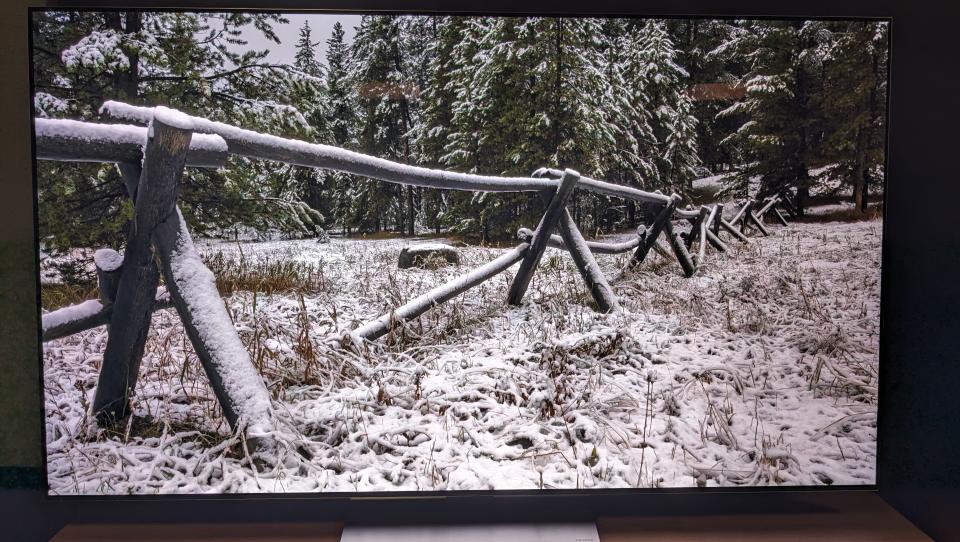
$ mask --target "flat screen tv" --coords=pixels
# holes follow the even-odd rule
[[[888,20],[646,18],[307,12],[35,9],[31,12],[32,98],[47,483],[51,495],[233,494],[426,495],[487,491],[514,493],[875,486],[889,33]]]

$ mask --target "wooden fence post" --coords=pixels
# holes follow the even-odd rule
[[[728,247],[712,230],[708,229],[706,232],[706,238],[709,243],[716,249],[721,252],[726,252]]]
[[[748,221],[756,227],[760,231],[762,235],[767,236],[771,235],[769,231],[763,223],[761,219],[755,214],[751,208],[747,212],[745,217],[744,222]]]
[[[151,232],[172,210],[175,203],[175,192],[163,187],[171,182],[169,173],[164,179],[164,172],[151,168],[152,179],[139,165],[129,164],[121,168],[129,196],[134,199],[135,214],[125,250],[110,322],[110,328],[93,404],[93,411],[100,423],[108,426],[129,415],[129,399],[136,382],[152,315],[160,275],[154,259],[150,243]],[[158,154],[183,154],[190,140],[190,131],[163,138],[161,145],[147,143],[144,162],[148,154],[154,156],[150,163],[156,162]]]
[[[742,233],[736,229],[733,223],[727,221],[721,217],[719,222],[722,229],[726,231],[736,239],[743,243],[748,243],[749,239]]]
[[[725,244],[719,238],[715,232],[718,231],[719,225],[719,221],[722,217],[722,205],[716,205],[709,209],[709,214],[706,221],[706,226],[703,233],[707,242],[708,242],[720,252],[725,252],[727,248]]]
[[[755,203],[753,199],[749,199],[739,211],[735,219],[730,222],[736,226],[739,222],[740,232],[746,235],[748,226],[750,225],[749,220],[749,216],[753,209]]]
[[[729,222],[730,225],[735,226],[742,222],[745,217],[745,213],[751,208],[753,202],[753,198],[748,198],[740,208],[735,215]]]
[[[788,226],[789,224],[788,222],[779,209],[775,208],[772,209],[774,215],[780,223],[784,226]]]
[[[667,223],[669,222],[680,199],[678,195],[674,195],[669,202],[663,206],[651,224],[649,228],[645,229],[643,239],[635,252],[630,264],[631,267],[641,264],[652,247],[656,244],[657,239]]]
[[[603,274],[568,210],[564,206],[559,222],[561,235],[580,273],[587,285],[600,311],[605,313],[619,309],[619,304],[615,295],[606,278]]]
[[[144,170],[137,196],[138,204],[146,197],[162,202],[164,214],[154,227],[142,233],[149,234],[161,265],[168,292],[228,422],[234,430],[241,430],[254,455],[253,461],[260,464],[271,462],[270,452],[276,447],[269,435],[274,427],[270,394],[235,329],[217,289],[214,275],[202,262],[175,202],[178,185],[183,171],[191,130],[179,113],[163,114],[158,110],[151,123],[150,132],[152,136],[145,149]]]
[[[692,218],[687,218],[691,225],[691,231],[686,235],[685,242],[688,251],[692,248],[693,243],[699,239],[704,221],[707,217],[709,210],[702,206],[697,215]]]
[[[418,317],[433,307],[449,300],[461,294],[509,268],[522,259],[530,244],[525,242],[495,259],[475,269],[469,273],[458,277],[421,295],[401,306],[355,329],[353,333],[360,338],[372,341],[381,337],[400,324]]]
[[[94,261],[98,286],[98,294],[100,302],[105,306],[114,302],[118,288],[120,276],[122,268],[122,256],[113,249],[100,249],[95,252],[94,257]]]
[[[793,198],[791,194],[788,190],[784,190],[781,194],[781,202],[783,207],[791,217],[798,217],[798,211],[792,198]]]
[[[148,129],[149,135],[139,182],[134,188],[128,179],[128,191],[136,197],[134,229],[127,247],[111,323],[123,323],[123,333],[118,333],[115,325],[108,342],[103,368],[97,390],[96,411],[108,419],[114,420],[127,413],[129,394],[135,384],[142,353],[142,346],[155,302],[157,271],[151,244],[161,263],[171,300],[179,315],[226,417],[232,428],[243,431],[257,463],[270,462],[267,452],[273,449],[268,433],[273,429],[270,395],[237,334],[216,289],[215,279],[199,258],[176,204],[176,199],[192,134],[192,127],[180,114],[159,108]],[[140,351],[132,351],[139,344]]]
[[[757,218],[764,219],[767,214],[780,200],[779,196],[771,196],[766,202],[757,214]]]
[[[512,305],[519,305],[527,289],[552,233],[565,209],[565,203],[573,191],[580,178],[579,173],[570,169],[566,169],[559,185],[530,241],[530,245],[510,286],[508,297],[508,303]]]
[[[685,244],[674,230],[672,222],[668,220],[665,224],[665,232],[670,245],[674,252],[683,270],[685,276],[690,277],[695,273],[696,268],[688,251]]]
[[[698,252],[696,262],[697,266],[701,265],[705,258],[705,250],[707,242],[707,237],[710,214],[710,210],[705,206],[701,206],[700,213],[696,224],[691,232],[691,236],[698,242]]]

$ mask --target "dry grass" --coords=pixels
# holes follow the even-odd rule
[[[218,290],[222,295],[227,296],[239,291],[256,292],[269,294],[280,293],[294,293],[299,294],[314,293],[326,290],[329,285],[329,278],[325,275],[323,266],[288,260],[276,260],[248,261],[244,258],[235,259],[226,255],[221,251],[204,258],[205,263],[216,277]]]
[[[627,312],[623,319],[595,315],[590,298],[568,255],[552,249],[545,254],[521,308],[506,306],[505,299],[514,268],[398,327],[377,344],[340,342],[345,332],[493,258],[490,250],[463,248],[459,265],[425,269],[397,270],[396,254],[401,244],[361,243],[323,247],[323,257],[311,261],[313,245],[294,244],[286,255],[274,247],[223,249],[206,253],[235,327],[272,394],[315,457],[297,480],[331,476],[331,483],[365,485],[357,473],[396,460],[401,469],[380,469],[397,488],[418,475],[424,488],[449,489],[455,462],[415,448],[432,438],[504,466],[529,461],[540,488],[581,487],[583,481],[653,487],[690,484],[688,470],[701,485],[807,484],[813,464],[799,464],[783,442],[783,426],[794,422],[778,407],[788,386],[825,400],[822,408],[844,414],[850,402],[863,409],[875,402],[876,370],[869,362],[874,333],[864,300],[872,299],[876,277],[837,265],[872,255],[872,239],[807,225],[808,231],[779,230],[776,236],[733,245],[726,255],[712,251],[694,279],[683,278],[675,259],[652,251],[642,266],[627,268],[627,256],[599,258]],[[162,449],[170,434],[182,434],[176,452],[189,460],[178,472],[206,471],[208,448],[232,458],[229,430],[197,359],[171,310],[155,314],[136,396],[138,417],[131,422],[128,438]],[[92,334],[74,346],[87,352],[81,391],[92,389],[102,335]],[[855,425],[865,442],[844,441],[841,454],[870,456],[869,430]],[[221,474],[196,476],[202,484],[227,492],[236,486],[219,487]],[[47,397],[76,393],[50,388]],[[371,452],[385,461],[368,463]],[[50,376],[48,387],[62,382]]]
[[[80,284],[52,283],[47,283],[41,284],[41,298],[43,307],[49,310],[53,310],[67,306],[77,304],[90,299],[96,299],[98,296],[98,290],[96,282],[85,282]]]

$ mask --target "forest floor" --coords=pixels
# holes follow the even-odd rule
[[[548,248],[522,307],[506,307],[505,296],[514,268],[434,310],[375,344],[350,345],[349,330],[505,251],[499,248],[464,247],[459,266],[397,270],[398,251],[409,241],[336,239],[324,245],[310,240],[252,243],[202,242],[197,245],[216,274],[235,325],[277,402],[286,454],[274,468],[256,472],[249,467],[239,438],[231,434],[174,311],[156,312],[134,397],[134,415],[125,428],[100,430],[88,414],[107,337],[103,327],[43,345],[48,474],[51,494],[416,491],[480,489],[714,487],[769,485],[861,485],[875,482],[881,220],[792,224],[722,253],[708,249],[707,261],[693,278],[683,278],[677,264],[652,252],[640,269],[625,271],[629,255],[597,257],[626,310],[618,315],[597,314],[568,254]]]

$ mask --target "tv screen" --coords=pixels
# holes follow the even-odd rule
[[[118,495],[264,493],[359,495],[499,491],[667,490],[671,488],[844,487],[875,485],[889,28],[886,20],[774,20],[584,17],[39,9],[32,11],[32,97],[47,482],[51,495]]]

